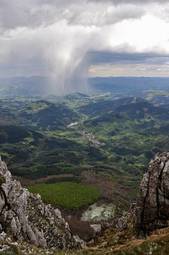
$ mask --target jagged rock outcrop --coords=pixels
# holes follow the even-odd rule
[[[155,155],[155,159],[150,162],[147,173],[145,173],[140,186],[141,193],[137,205],[137,228],[139,232],[145,235],[148,234],[153,230],[169,226],[169,153],[163,153]]]
[[[70,231],[69,226],[62,217],[59,210],[54,208],[50,205],[45,205],[42,201],[40,195],[35,195],[31,193],[26,189],[22,187],[20,183],[12,178],[12,176],[5,163],[0,159],[0,233],[4,233],[4,232],[8,235],[12,236],[14,240],[26,241],[38,246],[52,248],[50,247],[65,249],[71,248],[75,248],[80,246],[80,239],[72,235]]]

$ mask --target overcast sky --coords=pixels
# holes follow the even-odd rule
[[[26,76],[39,75],[48,76],[62,86],[66,86],[65,84],[82,82],[85,77],[90,76],[107,76],[111,75],[116,76],[126,75],[161,76],[169,76],[169,5],[168,0],[155,1],[147,0],[57,0],[0,0],[0,76]]]

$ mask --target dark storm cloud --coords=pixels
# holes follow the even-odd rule
[[[91,2],[92,1],[96,3],[97,2],[108,2],[114,4],[127,4],[129,3],[138,4],[142,5],[141,4],[158,3],[160,4],[164,3],[168,3],[168,0],[88,0],[88,2]]]
[[[4,0],[0,0],[0,25],[1,29],[12,29],[23,26],[29,27],[46,26],[59,20],[66,20],[69,24],[84,25],[102,25],[111,24],[119,21],[124,19],[135,18],[139,17],[143,14],[144,10],[135,6],[127,5],[131,3],[134,3],[134,1],[119,1],[116,3],[116,1],[91,1],[83,0],[79,1],[75,0],[70,1],[66,0],[55,0],[57,1],[49,0],[10,0],[11,1]],[[124,4],[120,8],[113,5],[119,3],[117,5]],[[112,10],[107,8],[112,7]]]
[[[104,51],[100,52],[98,51],[88,52],[87,58],[89,58],[91,63],[94,64],[101,64],[105,63],[114,64],[128,64],[133,63],[138,64],[142,63],[149,64],[164,64],[168,62],[169,62],[169,54],[158,54],[154,52],[148,53],[134,53],[118,52]]]
[[[24,0],[0,0],[0,27],[4,29],[9,29],[22,26],[31,26],[33,27],[42,25],[45,26],[62,19],[66,20],[69,24],[96,25],[100,25],[111,24],[120,21],[120,20],[140,17],[146,10],[145,10],[144,6],[152,3],[163,4],[169,2],[166,0],[157,1],[153,0],[90,0]]]

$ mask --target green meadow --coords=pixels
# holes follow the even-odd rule
[[[43,200],[44,201],[51,204],[55,206],[59,206],[68,209],[78,209],[95,202],[99,199],[100,193],[98,189],[94,187],[88,185],[84,185],[79,183],[69,182],[60,182],[62,183],[46,184],[38,184],[28,187],[31,192],[40,194]]]

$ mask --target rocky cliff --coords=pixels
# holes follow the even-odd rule
[[[80,246],[80,240],[76,237],[71,234],[70,230],[68,225],[62,217],[59,210],[54,208],[50,205],[45,205],[42,201],[39,195],[35,195],[30,193],[27,189],[23,188],[19,182],[13,179],[10,172],[7,167],[5,163],[0,159],[0,238],[6,235],[11,236],[13,240],[25,241],[38,246],[44,247],[51,248],[51,247],[64,249],[73,248]]]
[[[167,227],[169,226],[169,153],[163,153],[161,154],[157,154],[154,160],[151,161],[148,168],[148,171],[145,173],[140,186],[140,195],[137,206],[137,229],[145,235],[156,229]]]

